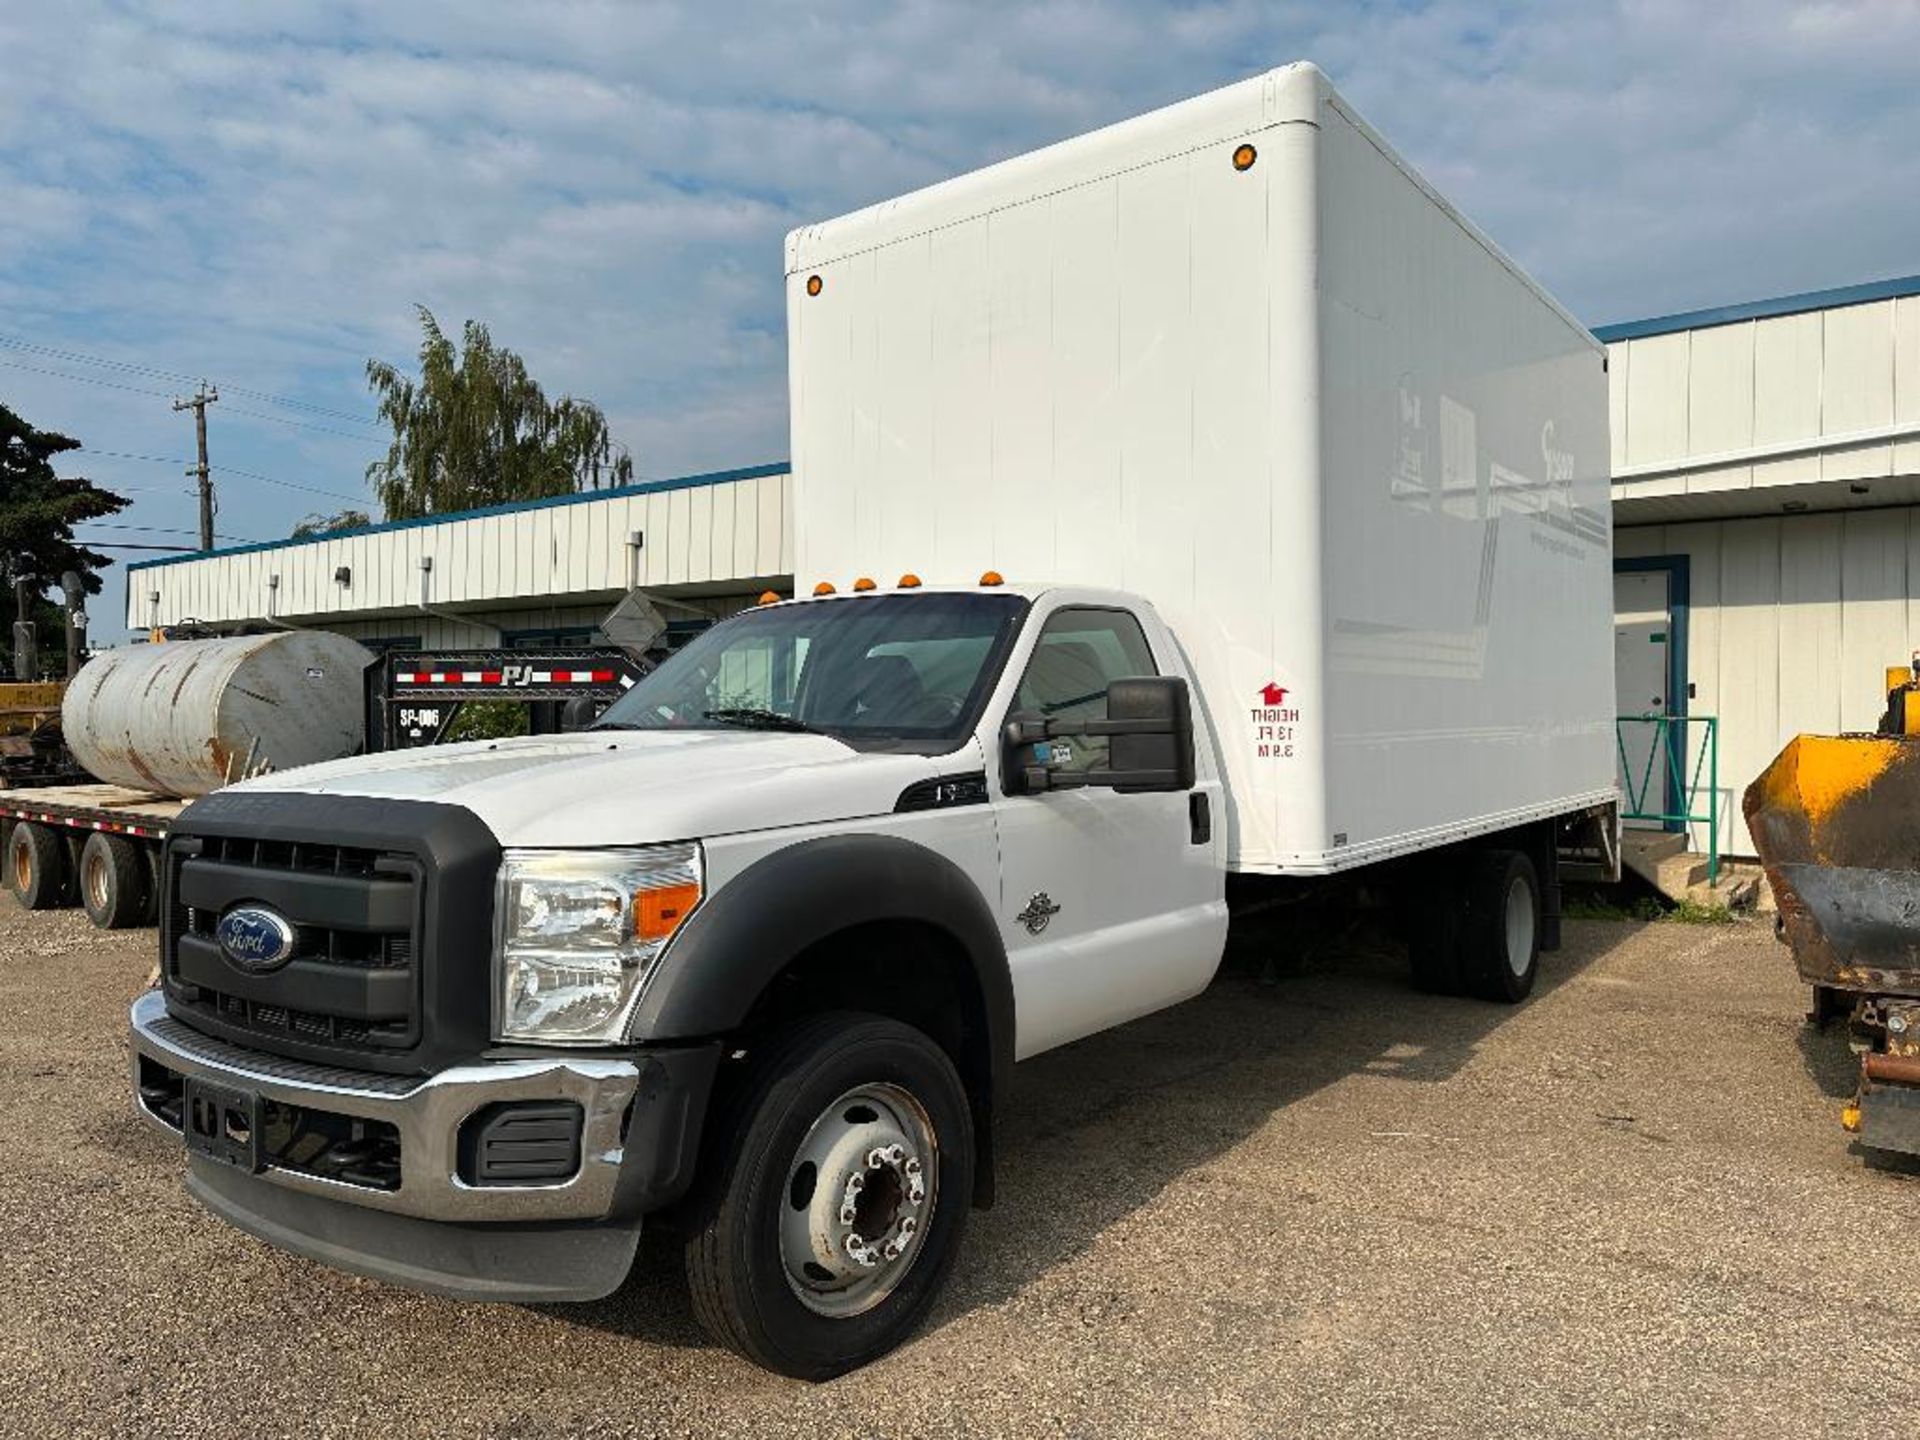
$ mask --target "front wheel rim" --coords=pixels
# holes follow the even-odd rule
[[[1533,949],[1535,921],[1531,890],[1523,877],[1515,875],[1508,888],[1505,909],[1505,923],[1508,967],[1516,978],[1523,978],[1530,967]]]
[[[815,1313],[837,1320],[863,1314],[882,1303],[900,1284],[922,1251],[938,1198],[939,1160],[937,1137],[925,1108],[907,1090],[887,1082],[851,1088],[820,1113],[794,1153],[780,1200],[779,1250],[786,1281],[800,1302]]]

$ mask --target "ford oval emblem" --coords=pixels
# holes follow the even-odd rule
[[[292,957],[295,941],[295,930],[281,915],[263,907],[241,907],[230,911],[219,920],[214,937],[224,955],[240,969],[257,973],[272,970],[287,962]]]

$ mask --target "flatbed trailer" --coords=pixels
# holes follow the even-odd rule
[[[173,822],[192,801],[84,776],[79,782],[0,788],[0,842],[5,888],[29,910],[80,905],[97,927],[120,928],[157,923],[160,851]],[[364,720],[353,747],[376,751],[442,743],[462,705],[478,701],[508,701],[529,707],[532,733],[547,733],[586,722],[627,691],[652,666],[616,646],[515,650],[452,650],[393,653],[371,659],[360,674]],[[112,702],[88,710],[94,724],[78,730],[85,756],[103,768],[119,765],[121,780],[146,772],[193,782],[210,791],[224,783],[222,770],[206,771],[210,754],[258,758],[263,715],[249,710],[203,728],[224,738],[209,747],[198,727],[170,727],[176,708],[128,717]],[[268,673],[261,694],[299,680],[314,655],[304,654]],[[269,712],[276,739],[266,755],[293,753],[301,737]],[[231,688],[230,677],[209,683]]]
[[[26,909],[50,909],[79,902],[95,924],[106,929],[155,923],[159,850],[175,820],[191,801],[98,782],[0,790],[0,849],[6,856],[8,888]]]

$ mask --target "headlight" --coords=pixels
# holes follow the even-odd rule
[[[682,844],[633,849],[582,851],[506,851],[496,892],[496,1034],[499,1039],[558,1044],[619,1043],[646,981],[666,944],[702,897],[701,858],[698,845]]]

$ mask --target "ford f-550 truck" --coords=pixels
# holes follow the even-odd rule
[[[623,1282],[644,1223],[679,1229],[696,1311],[716,1337],[773,1370],[822,1378],[880,1355],[912,1331],[954,1262],[969,1207],[991,1201],[995,1127],[1018,1060],[1194,996],[1216,973],[1234,899],[1286,901],[1358,878],[1409,901],[1415,979],[1428,988],[1519,1001],[1556,936],[1561,857],[1613,862],[1614,806],[1605,360],[1593,338],[1402,163],[1309,66],[1294,66],[789,237],[787,256],[799,595],[719,623],[644,679],[585,732],[320,764],[221,790],[184,814],[165,852],[161,986],[133,1006],[133,1071],[141,1111],[186,1142],[189,1189],[216,1214],[285,1248],[402,1284],[483,1300],[590,1299]]]

